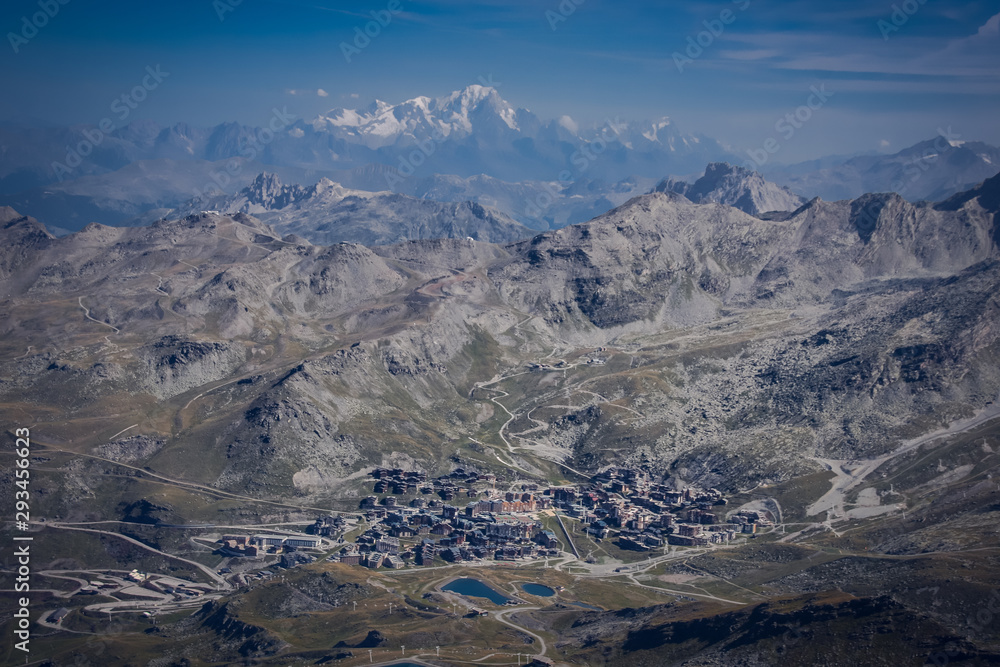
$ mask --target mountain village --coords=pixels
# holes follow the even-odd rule
[[[628,468],[612,468],[593,476],[588,484],[544,487],[534,483],[518,484],[516,490],[497,491],[498,476],[463,468],[433,479],[416,470],[378,468],[372,471],[373,493],[362,500],[359,508],[368,527],[329,559],[369,569],[419,567],[443,562],[508,561],[554,557],[567,550],[581,557],[572,535],[579,531],[598,544],[608,539],[625,551],[648,552],[669,546],[696,547],[727,544],[774,526],[775,517],[766,511],[740,510],[726,515],[727,500],[718,489],[680,488],[654,481],[646,471]],[[279,555],[283,568],[314,561],[326,538],[342,543],[355,524],[343,515],[318,517],[307,535],[226,535],[220,540],[222,553],[230,556],[256,558]]]

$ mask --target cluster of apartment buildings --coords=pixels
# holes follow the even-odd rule
[[[334,537],[343,533],[347,528],[347,523],[342,515],[329,515],[322,517],[318,517],[312,525],[306,530],[311,534],[323,537]]]
[[[495,486],[497,479],[494,474],[469,471],[461,467],[429,481],[427,474],[421,471],[414,471],[399,469],[377,468],[369,474],[376,479],[372,491],[377,494],[389,493],[396,495],[405,495],[418,492],[423,495],[438,494],[442,500],[450,501],[460,497],[464,492],[467,496],[474,486],[484,487]]]
[[[341,562],[373,568],[382,567],[398,568],[411,561],[418,565],[428,565],[437,557],[453,562],[483,559],[510,560],[557,553],[558,541],[528,512],[535,512],[539,504],[532,499],[516,500],[497,498],[484,503],[472,502],[464,509],[435,500],[420,508],[401,506],[368,508],[366,515],[373,525],[352,544],[345,545],[338,556]]]
[[[482,559],[510,560],[558,554],[559,542],[551,532],[544,529],[534,514],[552,507],[551,497],[539,493],[538,484],[524,484],[520,491],[496,492],[496,475],[457,468],[448,474],[428,481],[426,474],[415,471],[379,468],[371,473],[376,480],[372,491],[398,494],[404,490],[414,492],[414,497],[404,504],[396,495],[366,497],[361,503],[361,508],[372,527],[342,549],[338,557],[341,562],[369,567],[402,567],[409,561],[419,565],[428,565],[436,558],[454,562]],[[462,506],[452,502],[461,497],[468,501]]]
[[[628,468],[612,468],[594,476],[588,488],[564,487],[550,490],[556,507],[579,519],[591,536],[598,540],[613,537],[622,548],[644,551],[662,547],[666,544],[685,546],[699,546],[728,543],[741,534],[756,533],[758,526],[771,524],[758,512],[740,512],[727,519],[720,513],[728,503],[722,492],[714,488],[706,490],[690,487],[679,489],[654,481],[646,471]]]
[[[278,555],[293,552],[299,549],[317,549],[322,547],[322,538],[306,535],[254,534],[256,535],[224,535],[219,541],[221,545],[220,549],[225,555],[253,558],[262,557],[266,555]],[[318,523],[322,522],[321,518]]]
[[[519,491],[497,492],[495,476],[461,468],[431,480],[423,472],[380,468],[373,471],[375,493],[393,493],[380,497],[372,494],[361,501],[361,508],[372,527],[339,552],[340,562],[369,567],[401,568],[408,562],[426,566],[436,558],[453,562],[483,559],[509,560],[557,554],[560,544],[557,536],[539,521],[539,515],[555,508],[575,519],[597,541],[613,537],[622,548],[648,550],[669,544],[692,546],[727,543],[742,534],[755,533],[758,526],[770,524],[764,516],[755,512],[740,512],[725,520],[718,511],[728,503],[718,489],[676,488],[653,481],[647,471],[618,467],[595,475],[587,485],[541,488],[536,484],[522,484]],[[464,497],[465,507],[453,501]],[[399,495],[413,495],[407,503]]]

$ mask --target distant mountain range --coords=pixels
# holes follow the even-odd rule
[[[830,201],[857,197],[866,192],[895,192],[911,201],[938,201],[968,189],[1000,172],[1000,149],[981,142],[960,140],[940,135],[890,155],[867,155],[849,158],[833,164],[806,163],[762,170],[768,178],[807,198],[819,196]]]
[[[261,173],[251,184],[234,195],[222,195],[206,200],[194,200],[179,209],[164,213],[163,217],[177,218],[208,210],[226,214],[247,213],[269,224],[281,235],[292,234],[316,244],[329,245],[342,242],[382,245],[409,240],[444,238],[454,238],[503,243],[529,237],[535,233],[502,213],[473,202],[444,203],[387,192],[371,192],[348,189],[325,178],[313,186],[285,185],[275,174]]]
[[[682,132],[667,117],[639,123],[615,118],[591,128],[582,128],[566,115],[557,120],[543,121],[527,109],[514,109],[494,88],[474,85],[440,98],[419,97],[394,105],[377,100],[365,109],[335,109],[308,122],[297,122],[289,132],[301,163],[320,168],[356,167],[374,162],[395,168],[396,173],[387,174],[386,187],[398,190],[398,180],[417,174],[451,174],[466,177],[484,174],[510,181],[534,179],[570,181],[581,177],[615,179],[617,174],[655,177],[667,173],[685,173],[698,169],[710,160],[730,157],[731,153],[715,140]]]
[[[657,178],[669,173],[691,173],[712,160],[737,158],[714,140],[681,132],[668,118],[639,123],[610,118],[600,127],[580,129],[569,117],[545,122],[526,109],[514,109],[492,88],[475,85],[441,98],[419,97],[394,105],[379,101],[362,110],[336,109],[307,121],[277,108],[269,126],[261,129],[228,122],[211,128],[196,128],[183,123],[164,128],[150,122],[134,122],[101,138],[78,164],[66,150],[91,142],[99,132],[95,127],[45,128],[4,127],[0,131],[5,160],[0,169],[0,193],[9,194],[91,174],[108,173],[141,159],[198,160],[215,161],[241,157],[269,164],[321,171],[354,169],[371,165],[382,165],[382,189],[388,189],[395,179],[444,173],[465,177],[483,174],[510,181],[536,179],[569,181],[583,177],[619,179],[630,174]]]
[[[177,208],[192,198],[236,193],[264,170],[307,188],[325,178],[354,190],[386,191],[445,202],[469,201],[497,209],[529,228],[549,229],[589,220],[668,179],[674,192],[711,163],[744,164],[744,157],[710,138],[682,132],[669,118],[640,122],[611,119],[596,127],[582,128],[567,116],[545,122],[526,109],[515,109],[493,88],[475,85],[439,98],[417,97],[394,105],[380,100],[362,109],[334,109],[308,121],[276,108],[267,127],[256,128],[230,122],[203,129],[180,123],[166,128],[140,120],[105,135],[89,125],[60,128],[0,127],[0,195],[2,202],[70,232],[92,221],[117,225],[158,210]],[[997,173],[1000,149],[985,144],[940,136],[891,155],[832,158],[763,170],[766,177],[802,198],[849,199],[871,191],[897,191],[908,200],[942,200]],[[686,191],[699,200],[705,182]]]
[[[135,224],[147,224],[160,219],[174,219],[208,211],[230,215],[238,213],[250,214],[269,224],[281,235],[291,234],[317,244],[348,242],[370,245],[382,245],[408,240],[440,238],[454,238],[503,243],[533,236],[536,232],[520,224],[501,211],[474,201],[448,201],[452,197],[445,196],[441,202],[384,191],[376,192],[347,188],[326,178],[311,186],[285,185],[276,174],[260,173],[252,183],[235,194],[193,199],[175,209],[154,209],[137,220]],[[695,203],[716,203],[728,205],[755,216],[768,212],[789,212],[801,206],[805,201],[782,187],[769,182],[755,172],[723,163],[711,163],[704,175],[693,184],[665,178],[654,191],[679,193]],[[591,207],[598,200],[609,208],[614,205],[603,192],[568,188],[556,196],[553,206],[577,205],[581,214]],[[618,192],[623,203],[645,192],[638,192],[638,183],[632,182]],[[467,191],[460,187],[473,181],[455,178],[457,186],[452,195]],[[499,191],[498,183],[476,179],[478,183]],[[534,192],[525,186],[523,196],[529,203]],[[514,204],[512,196],[506,203]]]
[[[546,181],[532,181],[510,182],[484,175],[480,175],[464,178],[452,175],[436,174],[424,179],[411,179],[403,185],[402,191],[417,197],[443,201],[474,201],[483,205],[498,208],[527,226],[538,229],[560,228],[569,224],[584,222],[626,202],[633,197],[649,192],[658,179],[645,177],[629,177],[613,183],[607,181],[582,178],[572,182]]]

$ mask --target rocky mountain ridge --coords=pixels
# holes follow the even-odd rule
[[[677,194],[645,194],[597,219],[504,246],[459,239],[414,241],[371,249],[355,244],[313,245],[279,233],[247,214],[203,213],[142,228],[89,227],[73,236],[55,239],[36,222],[4,210],[2,274],[5,340],[25,343],[4,348],[3,401],[27,395],[60,397],[65,422],[101,413],[106,402],[137,407],[152,396],[178,430],[144,433],[167,441],[148,462],[166,471],[185,464],[189,442],[200,442],[212,459],[195,472],[203,483],[270,496],[335,493],[340,479],[392,452],[431,463],[463,443],[490,437],[478,416],[490,403],[475,386],[554,351],[612,346],[626,367],[612,366],[568,407],[562,393],[522,393],[507,401],[513,413],[552,414],[539,435],[496,441],[497,455],[529,471],[556,461],[575,467],[595,468],[607,461],[665,461],[688,478],[727,488],[807,472],[814,454],[867,457],[911,435],[909,414],[935,414],[940,421],[983,407],[1000,389],[992,360],[998,352],[996,210],[989,181],[976,194],[942,207],[914,205],[895,195],[871,195],[852,202],[812,201],[780,219],[760,219],[724,205],[693,203]],[[257,193],[283,201],[286,191],[263,186]]]
[[[710,163],[700,178],[692,183],[669,178],[662,180],[653,190],[657,192],[672,192],[683,195],[694,203],[715,203],[728,205],[755,216],[774,211],[793,211],[805,203],[804,199],[794,194],[786,188],[767,181],[758,173],[745,168],[724,163]]]
[[[271,225],[282,236],[293,234],[316,244],[353,243],[380,245],[408,240],[443,238],[470,238],[478,241],[505,243],[530,236],[533,232],[502,213],[472,202],[444,203],[386,192],[372,192],[350,189],[324,178],[312,186],[286,185],[275,175],[264,172],[258,175],[251,184],[234,195],[224,195],[190,201],[179,209],[167,213],[166,218],[195,214],[205,209],[229,214],[242,213],[250,214]]]
[[[939,128],[938,135],[888,155],[864,155],[837,160],[833,164],[813,163],[784,166],[761,166],[762,170],[768,178],[805,197],[820,196],[829,200],[853,199],[867,192],[895,192],[910,201],[938,201],[970,189],[980,182],[996,175],[1000,169],[1000,148],[978,141],[965,141],[949,128]]]

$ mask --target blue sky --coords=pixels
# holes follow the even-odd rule
[[[306,119],[330,108],[363,106],[376,97],[394,103],[419,95],[439,96],[482,80],[493,81],[504,98],[547,119],[567,114],[582,124],[602,122],[605,118],[642,119],[670,116],[682,130],[705,133],[741,150],[755,147],[775,133],[775,123],[807,101],[813,85],[834,93],[783,148],[784,161],[873,150],[893,151],[934,135],[938,126],[949,126],[964,138],[1000,144],[1000,2],[816,2],[746,0],[678,3],[575,0],[524,2],[433,0],[397,0],[400,10],[349,63],[340,46],[394,1],[358,2],[350,7],[321,0],[206,0],[159,3],[40,0],[55,14],[33,33],[24,23],[41,12],[39,1],[7,0],[0,12],[5,44],[0,45],[1,119],[37,123],[96,123],[106,115],[113,100],[142,82],[146,66],[158,65],[170,75],[137,107],[132,117],[209,126],[229,119],[249,124],[265,124],[276,105]],[[675,54],[696,56],[677,65]]]

